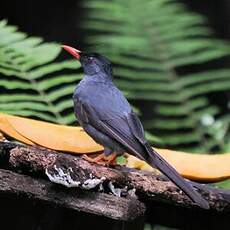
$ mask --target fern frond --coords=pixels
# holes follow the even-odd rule
[[[54,62],[54,61],[60,52],[60,46],[55,43],[43,43],[42,38],[29,37],[24,33],[18,32],[16,27],[8,25],[6,21],[0,21],[0,89],[4,92],[0,94],[0,111],[12,114],[26,116],[30,116],[58,123],[68,124],[74,122],[74,116],[72,110],[73,105],[72,100],[72,95],[76,82],[81,79],[81,75],[77,74],[73,74],[63,75],[63,70],[67,69],[74,70],[80,67],[80,63],[72,61]]]
[[[183,5],[173,0],[161,0],[147,1],[135,0],[131,1],[115,0],[111,1],[99,0],[84,0],[84,7],[88,10],[83,27],[89,34],[87,41],[91,48],[109,57],[116,66],[114,70],[116,84],[125,92],[130,99],[141,100],[152,102],[152,108],[151,113],[152,119],[144,120],[145,128],[152,134],[161,138],[164,146],[189,145],[196,142],[195,148],[199,147],[203,150],[208,151],[212,148],[213,139],[207,139],[207,128],[202,122],[202,118],[206,116],[214,117],[220,113],[219,108],[209,103],[207,95],[213,92],[217,93],[226,92],[230,89],[230,69],[226,68],[196,72],[185,73],[177,72],[181,67],[185,68],[186,66],[206,63],[220,58],[229,57],[230,47],[226,42],[212,38],[212,32],[206,25],[206,20],[201,16],[195,13],[188,12]],[[140,108],[140,111],[145,112],[146,108]]]

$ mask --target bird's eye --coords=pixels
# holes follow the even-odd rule
[[[92,57],[88,57],[87,59],[89,63],[93,63],[91,62],[95,59]]]

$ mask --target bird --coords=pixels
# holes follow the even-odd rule
[[[83,52],[70,46],[62,45],[63,48],[80,62],[84,72],[84,76],[75,89],[73,95],[74,111],[80,125],[88,135],[94,139],[98,143],[104,147],[104,156],[110,156],[113,154],[117,156],[128,153],[146,162],[153,167],[156,168],[167,177],[175,184],[197,205],[201,208],[205,209],[209,209],[209,204],[194,187],[183,178],[157,151],[153,149],[149,142],[145,139],[144,129],[140,120],[123,94],[116,86],[113,81],[112,63],[105,57],[98,53],[91,53]]]

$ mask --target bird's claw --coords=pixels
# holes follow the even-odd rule
[[[116,158],[116,154],[114,153],[107,157],[107,155],[106,157],[103,153],[94,158],[90,157],[86,155],[83,155],[83,159],[87,160],[89,162],[98,164],[104,166],[116,165],[116,162],[114,162]]]

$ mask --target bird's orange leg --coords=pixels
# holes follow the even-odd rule
[[[83,155],[83,158],[88,161],[92,163],[96,163],[102,165],[110,165],[116,163],[114,162],[117,156],[117,154],[115,153],[110,154],[109,156],[105,156],[105,154],[103,153],[94,158],[90,157],[86,155]]]
[[[103,159],[104,161],[104,156],[105,158],[104,153],[103,153],[101,154],[100,154],[96,157],[90,157],[87,155],[83,155],[83,158],[89,162],[94,163],[100,163]]]
[[[107,164],[110,165],[116,165],[116,160],[117,154],[115,153],[110,154],[107,158],[106,156]]]

